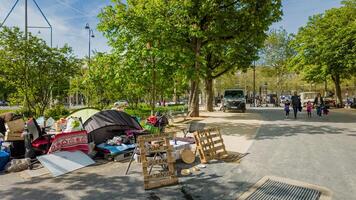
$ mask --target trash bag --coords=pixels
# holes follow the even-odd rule
[[[72,117],[68,119],[66,129],[65,128],[64,132],[70,132],[79,131],[83,130],[83,127],[79,119],[75,117]]]
[[[24,158],[26,159],[14,159],[9,162],[5,167],[5,171],[10,172],[18,172],[28,169],[30,165],[31,161],[29,158]]]

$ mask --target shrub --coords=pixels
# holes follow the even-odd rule
[[[59,118],[67,116],[70,113],[68,109],[67,109],[62,105],[59,104],[55,105],[55,106],[51,108],[46,110],[45,112],[45,116],[46,118],[51,117],[55,119],[56,120],[60,119]]]

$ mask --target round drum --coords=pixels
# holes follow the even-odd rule
[[[193,152],[192,151],[188,149],[185,149],[181,151],[181,157],[183,161],[184,162],[188,164],[192,164],[195,160],[195,156]]]

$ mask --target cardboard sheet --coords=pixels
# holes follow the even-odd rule
[[[82,152],[80,151],[71,152],[65,151],[60,151],[52,154],[45,155],[37,157],[37,158],[46,169],[55,177],[65,174],[70,172],[90,165],[95,163],[91,158]]]

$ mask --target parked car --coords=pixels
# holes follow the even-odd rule
[[[336,107],[336,100],[332,97],[325,97],[323,98],[325,106],[330,107],[328,108],[332,107]]]
[[[314,100],[318,93],[319,92],[301,92],[300,94],[301,104],[305,107],[308,101],[311,101],[309,102],[314,103]]]
[[[288,100],[290,103],[291,101],[291,95],[284,95],[280,96],[280,103],[282,104],[286,104],[284,103]]]
[[[129,105],[128,101],[124,100],[118,100],[118,101],[114,103],[114,105],[115,107],[120,106],[120,107],[125,106],[125,107]]]
[[[244,93],[244,90],[240,89],[227,89],[229,90],[225,90],[223,100],[222,110],[225,112],[225,111],[234,110],[244,112],[246,111],[246,101]]]
[[[8,103],[6,101],[2,100],[0,100],[0,106],[8,106]]]

